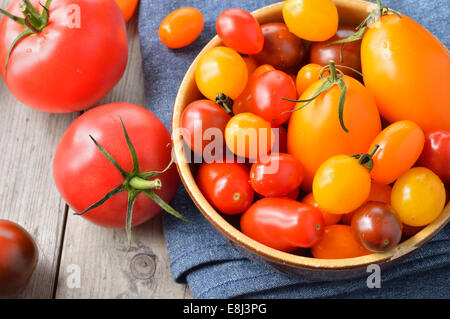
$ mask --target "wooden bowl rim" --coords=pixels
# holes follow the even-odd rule
[[[450,221],[450,202],[437,219],[410,238],[402,242],[395,248],[387,252],[368,255],[354,258],[338,259],[322,259],[300,256],[280,251],[264,245],[243,234],[222,217],[209,203],[200,191],[196,183],[189,165],[184,161],[183,140],[178,136],[174,136],[173,132],[180,128],[179,122],[185,106],[182,101],[190,81],[195,81],[195,69],[201,56],[212,48],[222,44],[217,34],[201,51],[190,66],[184,77],[175,100],[172,119],[172,140],[176,165],[182,181],[192,200],[206,219],[220,232],[233,242],[253,253],[275,263],[301,268],[327,270],[344,270],[365,267],[371,264],[378,264],[392,261],[407,256],[427,242]],[[374,4],[359,0],[334,0],[337,6],[351,6],[369,12]],[[258,20],[270,11],[280,11],[284,2],[279,2],[251,12]]]

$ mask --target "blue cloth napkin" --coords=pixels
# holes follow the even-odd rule
[[[368,289],[366,282],[367,277],[353,280],[326,282],[309,281],[286,275],[247,259],[230,246],[226,240],[216,231],[196,208],[182,185],[179,191],[171,204],[194,223],[193,227],[167,214],[163,217],[164,231],[174,279],[180,283],[187,283],[194,298],[318,298],[322,297],[337,298],[450,298],[450,226],[446,227],[427,244],[402,262],[381,273],[381,289]],[[179,0],[164,1],[140,0],[139,29],[148,103],[148,109],[155,113],[170,130],[173,104],[180,84],[186,71],[203,46],[215,35],[215,22],[219,14],[225,9],[236,7],[251,11],[276,2],[272,0]],[[160,42],[158,36],[158,29],[161,22],[172,10],[187,6],[194,7],[202,11],[205,19],[205,28],[198,40],[188,47],[176,50],[169,49]],[[450,44],[450,34],[446,25],[450,19],[450,2],[446,0],[425,1],[413,0],[384,0],[384,4],[405,14],[416,20],[438,37],[448,48]]]

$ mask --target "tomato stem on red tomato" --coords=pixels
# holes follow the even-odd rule
[[[216,103],[224,108],[226,112],[230,115],[233,115],[232,109],[234,102],[230,97],[223,93],[219,93],[215,99],[215,103]]]
[[[136,189],[140,190],[155,189],[161,189],[162,185],[162,183],[160,179],[150,180],[143,179],[137,176],[135,176],[129,181],[129,185]]]

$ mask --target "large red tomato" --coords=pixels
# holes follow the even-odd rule
[[[161,189],[157,191],[157,184],[153,185],[144,172],[163,171],[171,161],[170,134],[163,124],[149,111],[139,106],[123,103],[114,103],[95,108],[85,113],[72,123],[64,134],[56,151],[53,165],[55,182],[61,194],[68,204],[79,214],[95,203],[99,202],[108,192],[122,185],[126,189],[108,199],[101,205],[87,212],[83,216],[89,220],[101,226],[118,228],[126,225],[127,208],[130,194],[137,194],[132,215],[132,226],[139,225],[149,220],[161,211],[161,207],[146,195],[147,190],[153,190],[163,201],[168,202],[172,199],[179,185],[179,179],[176,169],[173,165],[165,172],[156,176],[161,181]],[[130,152],[121,124],[121,118],[137,155],[139,170],[135,170]],[[123,175],[102,153],[90,137],[91,136],[112,156],[125,172]]]
[[[25,287],[34,271],[38,260],[38,249],[31,235],[23,228],[17,224],[6,220],[0,220],[0,297],[10,297],[17,294]]]
[[[28,28],[6,17],[0,21],[0,71],[11,93],[25,105],[40,110],[53,113],[64,113],[77,111],[89,108],[98,102],[112,89],[122,76],[127,64],[127,40],[125,24],[121,11],[114,0],[59,0],[50,2],[48,14],[48,24],[36,25],[37,30],[22,38],[12,50],[6,70],[5,69],[9,51],[15,40]],[[13,0],[8,11],[18,17],[23,17],[19,7],[23,0]],[[38,0],[30,1],[39,12],[45,13]],[[28,11],[34,10],[28,7]]]

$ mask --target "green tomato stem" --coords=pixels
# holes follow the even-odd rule
[[[148,180],[142,179],[141,177],[135,176],[129,181],[129,185],[135,189],[140,190],[157,189],[161,189],[162,185],[162,183],[160,179]]]

